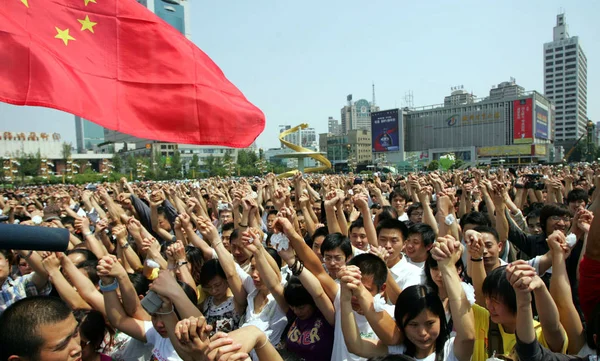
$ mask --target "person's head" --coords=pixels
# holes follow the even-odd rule
[[[10,276],[10,272],[12,264],[12,257],[13,257],[12,253],[8,250],[4,249],[0,249],[0,285],[3,284],[6,279]]]
[[[243,243],[241,232],[237,228],[232,232],[230,241],[231,247],[231,252],[236,262],[240,265],[245,264],[250,258],[252,254],[245,246]]]
[[[350,240],[340,233],[334,233],[326,236],[320,248],[323,259],[328,272],[333,278],[337,278],[337,274],[339,270],[352,256],[352,246]]]
[[[373,296],[384,293],[386,286],[386,281],[388,269],[385,263],[381,258],[369,253],[364,253],[352,258],[348,263],[348,265],[353,265],[359,268],[361,272],[361,282],[369,293]],[[356,297],[352,296],[352,304],[353,310],[360,314],[364,313],[363,312]]]
[[[44,296],[31,296],[16,302],[7,308],[0,318],[0,359],[14,361],[22,360],[33,361],[67,361],[80,359],[82,353],[82,348],[80,343],[79,328],[77,321],[68,305],[59,298]]]
[[[187,262],[188,262],[187,266],[190,273],[194,279],[196,284],[201,284],[200,280],[201,270],[204,263],[204,259],[202,251],[198,248],[191,245],[187,245],[185,249]]]
[[[383,206],[380,211],[376,216],[374,221],[374,225],[377,227],[380,223],[388,219],[398,219],[399,215],[396,209],[391,206]]]
[[[81,248],[77,248],[72,250],[68,250],[68,251],[64,253],[69,257],[73,264],[77,266],[83,262],[86,261],[98,261],[97,257],[94,253],[87,249]]]
[[[543,233],[540,220],[540,209],[535,209],[530,212],[527,215],[526,219],[528,228],[528,232],[533,235],[537,235]]]
[[[322,211],[323,203],[319,201],[312,203],[312,208],[318,220],[321,220],[322,218]]]
[[[107,327],[104,317],[101,312],[94,310],[89,310],[79,309],[74,311],[74,315],[79,325],[80,341],[82,352],[82,361],[94,360],[104,341],[107,333],[112,335],[112,330]]]
[[[363,251],[367,251],[369,247],[369,244],[364,226],[363,218],[359,218],[351,224],[349,228],[349,237],[353,246]]]
[[[168,338],[168,333],[167,328],[164,321],[164,315],[156,313],[150,315],[153,326],[157,333],[163,338]],[[181,281],[177,281],[179,285],[183,290],[186,295],[190,301],[195,307],[197,304],[197,294],[195,289],[186,283]],[[179,312],[175,307],[174,311],[178,318],[182,319],[179,314]]]
[[[273,233],[274,229],[273,226],[274,228],[275,220],[276,222],[278,212],[276,210],[272,210],[268,212],[266,221],[267,231],[269,233]]]
[[[432,288],[422,285],[415,285],[406,288],[400,294],[397,300],[394,314],[396,323],[405,336],[406,355],[414,357],[418,350],[430,350],[433,346],[436,352],[443,352],[444,345],[449,336],[444,307],[437,293]]]
[[[218,211],[218,218],[221,225],[222,225],[233,222],[233,214],[231,210],[232,209],[226,208]]]
[[[311,317],[314,313],[316,309],[315,301],[308,291],[304,287],[298,277],[292,277],[288,282],[284,290],[284,297],[290,308],[300,320],[305,320]]]
[[[561,204],[555,203],[553,204],[547,204],[541,209],[540,214],[540,222],[543,231],[545,235],[551,235],[556,229],[562,232],[566,235],[570,227],[571,223],[571,219],[572,215],[566,206]]]
[[[316,230],[312,237],[312,245],[311,247],[314,253],[318,256],[321,261],[323,261],[323,257],[321,251],[321,246],[328,234],[328,230],[327,227],[321,227],[317,229]]]
[[[346,216],[347,217],[350,215],[354,207],[353,202],[351,197],[348,196],[344,198],[343,203],[342,209],[344,213]]]
[[[404,242],[408,234],[408,229],[404,222],[394,219],[388,219],[378,224],[377,229],[378,245],[385,248],[389,252],[388,265],[394,266],[401,258],[403,254],[401,254],[404,244]]]
[[[460,222],[460,226],[462,230],[463,234],[469,230],[471,230],[479,226],[491,226],[491,223],[488,217],[483,213],[474,211],[466,214],[461,217]]]
[[[395,208],[399,215],[404,214],[406,205],[410,198],[405,190],[401,188],[397,188],[389,194],[389,201],[393,208]]]
[[[97,273],[98,260],[90,260],[82,262],[76,266],[81,273],[89,279],[94,285],[98,286],[100,278],[99,277]]]
[[[202,288],[208,295],[213,297],[218,300],[222,300],[227,294],[228,285],[227,278],[218,260],[212,259],[204,263],[201,270],[200,277],[200,284]]]
[[[442,276],[438,266],[437,262],[429,252],[426,260],[424,269],[426,278],[426,285],[432,288],[437,293],[439,289],[444,289],[445,287],[442,280]],[[459,276],[462,280],[462,276],[464,269],[464,263],[460,257],[455,264],[456,269]]]
[[[258,269],[256,265],[256,257],[252,257],[250,261],[250,270],[249,274],[251,277],[256,288],[260,290],[267,290],[266,285],[262,281]],[[273,271],[279,272],[280,270],[282,260],[275,249],[266,246],[266,250],[270,257],[274,259],[276,264],[278,265],[278,269]]]
[[[157,219],[158,221],[158,225],[160,228],[169,232],[172,230],[171,224],[163,207],[158,207],[157,211],[158,215]]]
[[[474,231],[481,233],[483,240],[484,245],[483,252],[483,258],[484,266],[487,272],[491,271],[494,267],[499,266],[499,259],[502,252],[504,248],[504,242],[500,242],[498,232],[494,228],[486,226],[479,226],[474,229]]]
[[[414,203],[409,206],[407,210],[407,214],[409,218],[409,221],[414,224],[421,223],[423,218],[423,208],[421,204],[422,203]]]
[[[75,226],[75,220],[73,217],[69,216],[66,216],[61,218],[61,222],[66,229],[72,234],[75,234],[76,231]]]
[[[140,300],[145,296],[149,289],[150,282],[149,281],[143,274],[139,273],[128,273],[128,277],[132,284]]]
[[[589,200],[588,193],[585,189],[577,188],[570,191],[567,195],[567,200],[569,211],[574,214],[581,209],[585,209]]]
[[[235,228],[235,224],[232,222],[223,225],[222,229],[222,233],[221,238],[224,246],[229,252],[231,249],[231,240],[232,232],[233,234]]]
[[[404,247],[404,251],[411,261],[416,262],[424,262],[427,258],[428,252],[435,241],[436,236],[434,231],[431,226],[423,223],[417,223],[408,228],[407,237]]]
[[[23,276],[32,273],[33,271],[27,260],[22,257],[19,254],[16,259],[19,272],[20,275]]]
[[[371,215],[374,217],[378,215],[382,210],[382,206],[378,203],[373,203],[370,208],[371,212]]]
[[[493,322],[500,324],[504,324],[514,322],[517,312],[516,295],[514,290],[507,278],[506,273],[506,265],[495,269],[488,274],[483,283],[482,290],[484,297],[485,297],[486,307],[490,313],[490,316]]]
[[[268,212],[276,209],[275,208],[273,201],[270,199],[268,199],[265,203],[264,211]]]
[[[300,234],[304,237],[305,235],[306,237],[307,231],[304,214],[300,211],[298,211],[296,215],[297,220],[300,231]]]
[[[30,203],[26,205],[26,209],[28,213],[31,213],[37,210],[37,208],[35,204],[36,203]]]

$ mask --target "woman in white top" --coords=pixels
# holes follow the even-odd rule
[[[254,325],[267,334],[271,343],[275,345],[279,343],[282,334],[287,322],[286,315],[280,308],[264,283],[261,282],[260,276],[256,268],[256,260],[252,258],[250,273],[244,272],[240,267],[236,265],[231,254],[225,249],[215,226],[207,218],[200,217],[198,224],[199,229],[205,239],[210,241],[218,256],[218,260],[224,271],[230,288],[234,296],[235,303],[246,311],[240,322],[240,327],[248,325]],[[276,272],[277,276],[281,277],[279,266],[273,257],[268,257],[269,262]],[[279,257],[279,264],[281,263],[279,255],[274,251],[274,256]],[[244,238],[245,244],[250,244]]]
[[[360,272],[350,266],[341,276],[342,291],[341,301],[342,327],[346,344],[351,353],[364,357],[372,357],[390,354],[405,354],[418,360],[433,361],[469,361],[473,352],[475,336],[474,319],[470,304],[460,284],[460,280],[456,271],[455,264],[461,254],[462,248],[459,241],[450,236],[438,238],[431,251],[433,256],[437,260],[447,292],[453,321],[457,332],[455,337],[450,338],[443,305],[437,293],[427,286],[417,285],[406,288],[397,299],[395,314],[397,326],[404,337],[404,345],[389,347],[380,341],[361,338],[357,331],[356,320],[351,312],[352,291],[358,288],[360,282]]]

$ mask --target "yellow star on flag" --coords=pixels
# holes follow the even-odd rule
[[[56,29],[58,34],[55,37],[55,38],[63,40],[64,43],[67,47],[69,39],[70,40],[76,40],[76,39],[69,35],[69,29],[62,30],[57,27],[54,28]]]
[[[96,3],[96,0],[84,0],[85,4],[86,7],[90,2],[95,3]]]
[[[89,17],[90,16],[86,15],[85,19],[81,20],[82,19],[78,19],[78,20],[82,25],[81,31],[88,30],[93,33],[94,33],[94,31],[93,27],[98,24],[95,22],[90,21]]]
[[[22,3],[27,7],[29,7],[28,2],[28,0],[21,0]]]

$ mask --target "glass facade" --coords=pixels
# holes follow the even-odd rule
[[[101,126],[92,122],[77,116],[75,116],[75,120],[77,147],[77,152],[81,153],[87,150],[93,150],[97,145],[102,143],[105,141],[104,134],[104,128]]]
[[[172,0],[155,0],[155,13],[162,19],[171,25],[176,29],[183,34],[185,34],[185,10],[183,6]]]

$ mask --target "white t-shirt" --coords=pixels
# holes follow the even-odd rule
[[[405,222],[409,221],[409,217],[407,213],[405,212],[400,216],[399,215],[398,220],[401,221]]]
[[[402,290],[408,287],[425,283],[425,275],[424,270],[412,264],[407,261],[407,257],[403,256],[400,261],[390,268],[392,274],[394,279]]]
[[[454,337],[451,337],[445,342],[443,352],[443,361],[458,361],[454,353]],[[403,345],[396,346],[389,346],[388,349],[389,354],[402,354],[406,351],[406,347]],[[415,360],[420,361],[435,361],[436,357],[436,353],[435,352],[422,359],[415,358]]]
[[[247,299],[247,306],[246,311],[240,322],[240,327],[251,325],[255,326],[265,333],[273,345],[276,345],[280,342],[282,334],[287,323],[287,316],[279,306],[274,298],[270,293],[267,297],[267,303],[258,314],[254,312],[254,300],[259,291],[255,286],[252,279],[249,274],[236,265],[236,270],[242,281],[243,286],[248,294]]]
[[[116,361],[148,361],[152,360],[152,352],[153,346],[149,344],[146,344],[121,332],[119,332],[115,337],[113,344],[114,344],[113,348],[110,352],[106,352],[108,356],[110,356]]]
[[[421,262],[413,262],[410,258],[405,255],[404,256],[403,258],[406,258],[407,262],[419,268],[424,271],[425,263],[425,261]]]
[[[152,353],[158,361],[180,361],[182,360],[177,353],[174,348],[169,338],[164,338],[157,332],[153,326],[152,322],[146,321],[144,324],[147,343],[148,344],[153,346]]]
[[[341,325],[341,292],[339,289],[334,300],[335,316],[334,340],[333,349],[331,360],[342,361],[365,361],[368,359],[360,357],[349,352],[346,346]],[[353,311],[360,334],[361,337],[375,340],[379,339],[373,330],[365,317]],[[394,306],[383,306],[386,312],[388,312],[393,319],[394,316]]]

